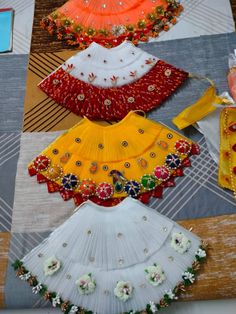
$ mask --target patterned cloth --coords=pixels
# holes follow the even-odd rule
[[[41,186],[43,198],[35,205],[31,201],[31,189],[25,190],[23,186],[22,175],[27,183],[29,179],[26,171],[27,163],[44,148],[46,141],[50,142],[58,135],[51,132],[20,134],[22,119],[26,72],[29,47],[29,36],[26,42],[19,33],[28,34],[31,29],[29,21],[26,17],[30,10],[24,10],[28,5],[28,1],[20,2],[16,0],[1,0],[1,6],[5,7],[10,5],[16,9],[16,17],[15,21],[18,26],[13,43],[15,52],[26,54],[21,55],[0,57],[0,81],[1,87],[0,98],[0,247],[1,253],[0,257],[2,270],[7,269],[6,276],[1,276],[0,283],[1,290],[0,299],[0,306],[4,306],[3,299],[8,308],[26,308],[47,306],[47,301],[39,300],[37,295],[32,297],[31,291],[22,282],[17,280],[10,264],[17,258],[22,257],[38,244],[56,227],[72,214],[74,207],[72,202],[62,202],[59,195],[57,201],[58,206],[56,217],[51,206],[52,202],[57,202],[53,195],[49,195],[43,186]],[[225,298],[233,296],[232,291],[236,291],[231,277],[233,261],[230,248],[235,248],[232,236],[234,229],[234,216],[228,214],[235,213],[235,202],[231,192],[220,188],[217,183],[217,167],[208,153],[205,142],[201,136],[192,129],[187,129],[185,135],[197,141],[201,147],[201,154],[195,160],[192,168],[187,169],[185,178],[180,178],[178,195],[173,197],[173,190],[168,191],[162,200],[154,200],[151,206],[172,219],[186,219],[226,214],[215,219],[210,218],[196,221],[185,222],[186,229],[194,225],[203,238],[206,231],[213,232],[211,236],[217,243],[217,252],[212,252],[212,259],[215,263],[215,270],[218,274],[217,265],[224,263],[224,272],[221,273],[223,280],[227,285],[212,289],[215,284],[214,272],[208,269],[209,281],[209,287],[200,286],[196,293],[201,298]],[[145,44],[142,48],[174,65],[187,71],[209,76],[215,80],[220,93],[228,89],[225,74],[228,68],[228,54],[232,52],[236,45],[235,33],[230,34],[212,35],[221,33],[234,31],[234,25],[230,11],[230,1],[192,0],[183,2],[187,14],[183,13],[180,21],[174,28],[160,36],[161,43]],[[35,103],[34,97],[38,94],[34,92],[27,97],[36,105],[34,109],[30,108],[27,114],[28,131],[44,129],[46,131],[64,129],[73,126],[68,123],[67,117],[74,125],[78,120],[69,116],[66,110],[59,111],[57,105],[53,105],[47,111],[49,99],[44,99],[41,104]],[[199,84],[193,81],[173,97],[160,109],[148,116],[155,120],[163,122],[172,127],[171,118],[180,112],[195,99],[199,96],[204,87],[200,89]],[[55,41],[49,48],[47,36],[40,36],[41,45],[34,41],[34,48],[39,50],[50,49],[51,54],[32,54],[29,66],[30,72],[34,75],[28,83],[32,92],[33,80],[41,80],[66,59],[60,59],[60,54],[55,53]],[[218,224],[226,237],[220,237],[213,231]],[[12,213],[14,197],[15,179],[18,183],[13,218]],[[21,151],[19,163],[22,173],[16,171],[17,162],[20,150],[20,138],[21,140]],[[170,39],[196,37],[182,40],[164,41]],[[39,185],[33,184],[29,188],[34,186],[38,191]],[[189,187],[188,192],[184,193],[185,186]],[[21,202],[18,202],[17,194],[21,196]],[[214,36],[197,37],[201,35],[211,35]],[[48,67],[52,68],[48,72],[44,69]],[[197,295],[189,295],[193,300]],[[61,118],[64,122],[64,127],[60,122]],[[42,1],[38,1],[37,6],[41,5]],[[228,259],[223,258],[227,253]],[[231,241],[232,247],[228,246]],[[220,251],[223,256],[219,256]]]

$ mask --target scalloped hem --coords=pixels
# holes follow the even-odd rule
[[[183,6],[175,2],[169,4],[165,11],[162,7],[156,7],[153,12],[150,12],[146,17],[146,23],[143,19],[137,22],[137,25],[120,25],[125,28],[126,32],[116,36],[109,30],[103,29],[94,29],[77,24],[71,19],[66,17],[66,15],[60,13],[56,10],[47,17],[43,18],[40,24],[41,28],[45,29],[52,35],[56,35],[59,40],[65,40],[68,45],[78,45],[81,50],[85,49],[94,41],[108,48],[117,46],[125,40],[129,40],[133,42],[133,44],[137,45],[139,41],[146,42],[151,38],[158,37],[160,32],[169,30],[171,25],[177,24],[177,18],[183,10]]]
[[[135,311],[131,310],[123,313],[124,314],[151,314],[162,309],[167,307],[174,301],[184,292],[185,292],[187,287],[191,285],[195,282],[197,273],[200,271],[201,265],[206,259],[206,254],[200,254],[199,251],[200,250],[205,253],[208,247],[207,243],[202,243],[199,247],[198,251],[195,254],[195,258],[192,263],[186,270],[182,275],[183,280],[176,285],[173,290],[167,291],[162,298],[159,303],[155,303],[151,301],[146,306],[144,310]],[[36,276],[32,275],[24,266],[23,262],[16,260],[12,265],[18,277],[28,274],[30,275],[25,279],[20,279],[27,281],[32,288],[32,292],[35,294],[40,294],[45,300],[49,300],[52,304],[53,308],[54,307],[60,308],[65,314],[69,314],[73,313],[78,314],[95,314],[93,311],[79,307],[79,306],[72,304],[67,300],[63,300],[56,292],[48,291],[47,286],[43,284],[38,281]]]
[[[95,195],[88,197],[84,197],[78,192],[71,190],[67,190],[55,182],[50,180],[39,172],[31,165],[28,169],[30,177],[36,175],[38,183],[46,183],[49,193],[59,192],[64,201],[69,200],[73,198],[75,205],[78,206],[88,199],[99,205],[106,206],[113,206],[121,202],[126,196],[122,197],[111,197],[106,199],[102,199]],[[174,171],[168,180],[158,185],[153,189],[148,191],[142,192],[135,196],[138,200],[145,204],[148,204],[151,198],[151,197],[156,198],[162,198],[163,189],[167,187],[174,187],[175,183],[174,178],[184,176],[183,168],[191,166],[190,157],[194,155],[198,155],[200,152],[199,146],[195,143],[192,143],[191,151],[188,157],[183,160],[180,167],[174,170]]]

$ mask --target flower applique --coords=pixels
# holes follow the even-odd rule
[[[155,263],[154,262],[153,266],[150,266],[145,269],[146,275],[147,273],[146,278],[147,280],[151,285],[156,286],[160,285],[166,278],[164,272],[162,268],[159,264]]]
[[[33,294],[38,294],[41,290],[43,287],[41,283],[38,283],[36,286],[32,287],[32,290]]]
[[[46,260],[45,260],[43,269],[44,271],[45,276],[50,276],[57,272],[60,269],[61,265],[60,261],[54,256],[51,257]]]
[[[52,305],[53,307],[57,307],[57,305],[61,304],[61,299],[59,294],[57,294],[56,297],[52,298]]]
[[[191,246],[191,242],[183,233],[179,232],[180,233],[173,233],[171,237],[171,247],[176,251],[181,254],[183,254],[188,251],[188,250]]]
[[[114,293],[116,297],[122,301],[126,302],[127,300],[131,298],[133,291],[133,287],[129,282],[125,281],[118,281],[116,286],[114,290]]]
[[[150,307],[149,308],[152,313],[156,313],[158,311],[157,307],[153,301],[150,301],[149,304]]]
[[[76,282],[76,284],[78,288],[79,293],[82,295],[87,295],[93,293],[96,287],[96,282],[94,278],[93,278],[91,273],[87,274],[86,274],[79,278]]]
[[[182,276],[183,279],[185,284],[188,285],[192,284],[193,282],[194,284],[195,278],[195,277],[194,273],[193,273],[188,270],[189,271],[185,271]]]

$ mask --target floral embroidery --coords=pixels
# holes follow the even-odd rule
[[[61,265],[60,261],[54,256],[53,256],[49,258],[44,262],[44,266],[43,268],[45,276],[50,276],[57,272],[60,269]]]
[[[161,284],[166,278],[164,272],[162,268],[159,264],[155,263],[154,264],[154,265],[146,268],[145,271],[147,273],[146,278],[149,283],[154,286],[157,286]]]
[[[111,25],[104,27],[105,22],[100,21],[96,28],[87,27],[86,25],[81,25],[77,22],[80,20],[79,12],[75,18],[76,19],[71,19],[67,8],[62,7],[52,13],[47,17],[43,18],[40,24],[42,28],[46,29],[51,34],[56,34],[59,40],[66,40],[69,45],[79,45],[79,49],[84,49],[93,41],[99,42],[106,46],[112,47],[121,43],[125,37],[129,38],[135,45],[140,41],[147,42],[149,37],[157,37],[162,30],[167,31],[169,30],[171,24],[176,24],[177,18],[183,9],[182,5],[177,1],[170,1],[166,0],[167,5],[165,8],[161,6],[154,6],[150,3],[150,11],[146,14],[142,10],[142,19],[138,20],[133,24],[129,24],[129,18],[123,19],[120,25]],[[105,10],[107,6],[105,2],[100,6]],[[121,6],[124,3],[120,0],[117,4]],[[84,0],[84,3],[89,6],[88,0]],[[133,9],[137,10],[138,8]]]
[[[69,73],[75,68],[73,64],[67,64],[66,67],[66,72]]]
[[[43,91],[57,103],[67,108],[76,114],[82,116],[86,115],[88,118],[108,120],[111,119],[122,119],[131,109],[124,107],[124,99],[127,99],[127,102],[134,104],[133,111],[137,108],[146,112],[161,105],[167,97],[171,95],[188,77],[188,73],[182,70],[176,68],[159,59],[146,74],[130,83],[115,88],[112,86],[107,88],[96,86],[92,84],[97,77],[93,72],[89,74],[88,84],[68,73],[61,67],[54,72],[42,81],[39,86]],[[101,110],[101,106],[104,106],[105,99],[116,100],[112,111]],[[172,75],[167,81],[163,71],[166,68],[172,68]],[[52,83],[54,79],[61,80],[63,83],[56,86]],[[114,75],[110,82],[117,84],[118,77]],[[85,114],[84,108],[90,108]],[[86,96],[77,98],[79,94]],[[158,82],[154,86],[153,82]],[[142,92],[140,94],[140,85]],[[85,90],[86,93],[80,92]]]
[[[132,285],[128,282],[124,281],[119,281],[117,284],[117,285],[114,290],[114,293],[116,297],[122,301],[126,302],[127,300],[131,298],[133,290],[133,289]]]
[[[113,75],[110,79],[113,85],[116,85],[119,78],[118,76]]]
[[[93,293],[96,287],[96,283],[91,273],[87,274],[86,274],[79,278],[76,282],[76,284],[78,288],[78,290],[81,295],[85,295]]]
[[[177,252],[182,254],[188,251],[188,250],[191,246],[191,242],[183,233],[179,232],[180,233],[173,233],[171,237],[171,247]]]
[[[90,73],[88,77],[88,80],[91,84],[97,77],[94,73]]]

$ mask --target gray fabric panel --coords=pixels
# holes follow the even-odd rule
[[[23,110],[25,91],[26,72],[27,68],[28,59],[28,55],[1,55],[0,58],[0,123],[0,131],[5,132],[9,132],[18,131],[21,129]]]
[[[20,133],[12,132],[4,133],[0,131],[0,231],[11,231],[12,212],[14,193],[15,179],[17,162],[19,154],[20,146]]]

